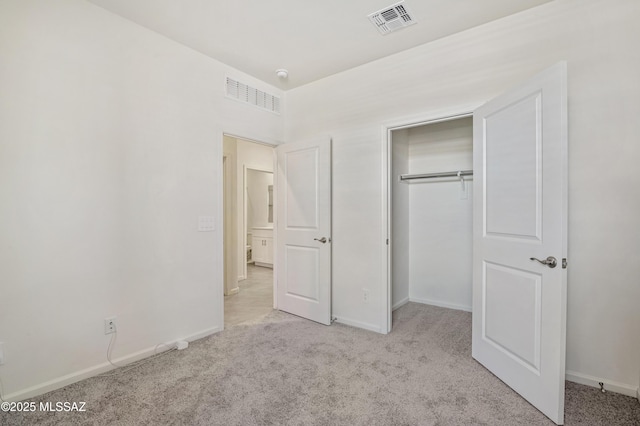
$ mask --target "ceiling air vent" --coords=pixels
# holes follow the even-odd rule
[[[382,35],[384,35],[416,23],[415,19],[410,14],[403,0],[400,2],[368,15],[370,20]]]
[[[226,96],[255,106],[268,111],[280,114],[280,98],[268,93],[262,91],[233,79],[226,77]]]

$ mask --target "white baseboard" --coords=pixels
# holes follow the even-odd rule
[[[638,388],[631,385],[599,378],[592,376],[568,370],[567,369],[565,376],[566,380],[576,383],[598,388],[600,388],[599,382],[602,382],[606,391],[609,392],[619,393],[625,395],[633,397],[638,397]]]
[[[379,333],[382,333],[382,330],[379,326],[350,319],[342,317],[335,317],[335,321],[339,323],[354,327],[359,328]]]
[[[410,297],[408,301],[413,302],[424,304],[432,305],[440,307],[469,312],[472,312],[472,307],[468,306],[453,304],[430,299],[425,299]]]
[[[230,290],[226,295],[226,296],[230,296],[238,293],[239,291],[239,287],[237,287],[235,288]]]
[[[392,306],[392,311],[394,311],[408,303],[410,301],[408,297],[401,300]]]
[[[4,396],[2,397],[6,401],[20,401],[38,396],[61,388],[80,381],[109,371],[115,369],[109,362],[105,362],[98,365],[69,374]],[[145,358],[156,354],[156,346],[155,346],[112,360],[116,364],[125,365]],[[173,342],[168,342],[165,344],[170,345],[178,341],[183,340],[190,342],[203,338],[216,333],[222,331],[224,327],[215,327],[191,335],[187,337],[175,339]],[[157,351],[161,352],[163,350],[160,346]]]

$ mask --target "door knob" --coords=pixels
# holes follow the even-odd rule
[[[323,237],[319,239],[318,238],[314,238],[314,241],[318,241],[324,244],[327,242],[327,238],[325,237]]]
[[[531,256],[530,260],[534,260],[542,264],[550,267],[551,268],[555,268],[557,265],[557,261],[555,257],[551,256],[549,256],[544,260],[540,260]]]

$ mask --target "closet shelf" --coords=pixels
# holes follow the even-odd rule
[[[465,176],[473,175],[473,170],[464,170],[460,171],[442,172],[436,173],[414,174],[403,174],[399,176],[399,181],[407,181],[417,179],[445,178],[450,177],[456,177],[461,179]]]

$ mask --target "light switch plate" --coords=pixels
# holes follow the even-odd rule
[[[212,216],[199,216],[198,219],[198,231],[201,232],[210,232],[215,230],[215,226],[214,217]]]

